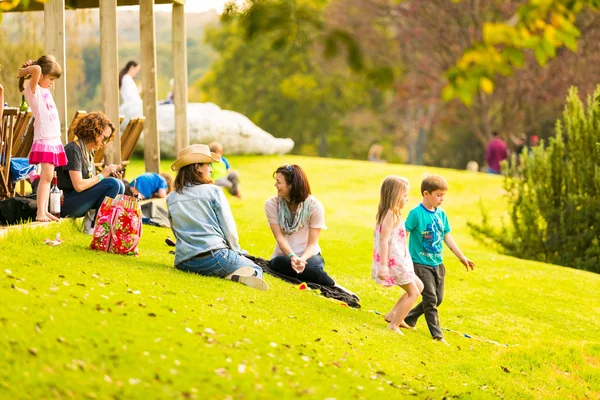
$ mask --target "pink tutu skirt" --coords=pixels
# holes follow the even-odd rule
[[[63,166],[67,164],[67,159],[60,137],[55,140],[34,141],[29,156],[29,164],[50,163],[57,167]]]

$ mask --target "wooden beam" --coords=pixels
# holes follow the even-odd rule
[[[189,145],[189,138],[187,126],[188,83],[187,50],[186,23],[185,18],[184,5],[174,3],[172,11],[172,40],[174,84],[173,88],[174,92],[175,132],[175,144],[176,152]]]
[[[146,172],[153,172],[158,173],[160,166],[160,146],[157,122],[157,78],[155,34],[154,0],[140,0],[140,14],[141,60],[142,88],[142,94],[144,115],[146,119],[144,127],[144,153]]]
[[[119,116],[119,86],[118,77],[119,73],[118,56],[117,7],[117,0],[100,0],[100,50],[102,99],[104,112],[109,118],[115,127],[114,140],[106,147],[104,152],[106,164],[121,164],[121,147]]]
[[[53,86],[53,98],[56,104],[60,120],[61,130],[61,137],[65,145],[67,140],[66,118],[67,106],[66,86],[67,76],[65,42],[65,0],[48,0],[44,6],[44,19],[45,41],[46,53],[54,56],[62,68],[62,72],[61,79],[56,80]]]
[[[67,9],[99,8],[100,0],[65,0],[65,4]],[[37,11],[44,11],[44,4],[33,0],[30,0],[28,7],[22,2],[16,7],[8,11],[3,12],[14,12]],[[155,0],[155,4],[178,4],[185,5],[186,0]],[[131,6],[139,4],[139,0],[117,0],[117,6]]]

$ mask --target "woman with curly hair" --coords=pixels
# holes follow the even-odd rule
[[[105,196],[114,198],[118,194],[123,194],[125,189],[124,184],[120,179],[122,176],[117,165],[106,166],[99,174],[95,174],[94,151],[99,150],[112,140],[115,128],[106,115],[100,112],[92,112],[83,116],[77,123],[74,130],[77,139],[67,144],[65,150],[68,160],[67,165],[57,168],[58,188],[63,190],[64,202],[61,208],[61,217],[80,217],[85,216],[84,223],[84,230],[91,235],[97,209],[103,202]]]

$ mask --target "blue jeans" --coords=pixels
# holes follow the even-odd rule
[[[115,178],[109,177],[101,181],[92,187],[80,192],[74,190],[65,195],[63,204],[61,208],[61,217],[72,217],[76,218],[84,216],[88,210],[93,209],[98,210],[106,196],[113,198],[119,194],[123,194],[125,190],[123,182]]]
[[[223,277],[232,273],[242,267],[252,267],[256,271],[255,276],[262,278],[264,273],[261,268],[249,259],[232,250],[227,248],[211,250],[209,255],[193,258],[176,265],[176,268],[183,271],[191,272],[206,276]]]

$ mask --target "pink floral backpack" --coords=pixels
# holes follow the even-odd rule
[[[141,208],[138,200],[132,197],[123,195],[119,195],[114,199],[106,196],[96,215],[94,232],[90,248],[96,250],[119,254],[134,255],[138,255],[138,249],[137,247],[142,235],[142,217]]]

